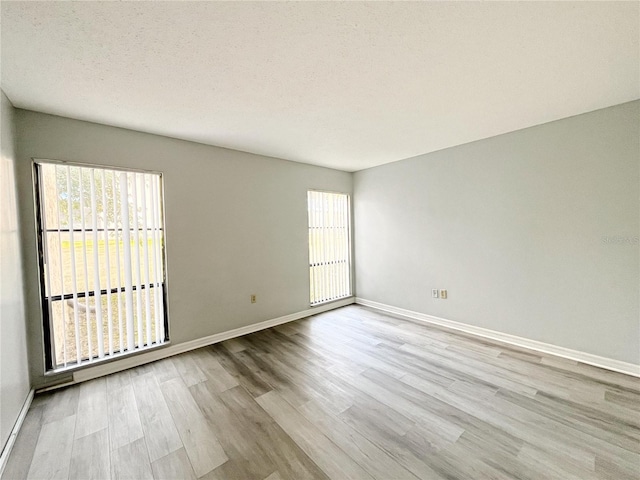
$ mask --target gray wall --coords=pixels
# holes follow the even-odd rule
[[[4,93],[0,91],[0,128],[1,132],[0,143],[1,158],[0,171],[0,452],[5,444],[16,421],[23,404],[30,390],[27,349],[26,328],[19,233],[19,220],[17,204],[15,169],[15,140],[14,109]]]
[[[365,299],[623,361],[640,364],[639,264],[640,170],[640,100],[363,171],[354,175],[355,232],[357,296]],[[448,288],[449,300],[431,299],[430,288]]]
[[[30,346],[33,353],[30,365],[33,384],[38,386],[43,384],[42,334],[34,220],[31,158],[43,158],[162,171],[164,175],[165,195],[167,262],[171,342],[176,344],[308,309],[309,305],[308,243],[306,196],[307,189],[323,189],[352,193],[352,175],[348,173],[121,129],[17,109],[18,147],[19,162],[17,170],[23,228],[25,275]],[[250,294],[257,294],[257,304],[250,304]]]

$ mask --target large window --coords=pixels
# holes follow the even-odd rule
[[[47,370],[59,370],[105,359],[162,344],[167,340],[162,178],[159,173],[137,172],[42,161],[35,163],[38,231]]]
[[[350,217],[349,196],[345,194],[316,191],[308,191],[309,246],[310,270],[310,304],[314,305],[346,297],[351,294],[350,240]]]

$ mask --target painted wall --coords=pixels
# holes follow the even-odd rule
[[[14,118],[15,110],[4,93],[0,91],[0,128],[1,132],[0,141],[1,160],[0,167],[0,451],[7,441],[30,389],[27,349],[26,325],[20,243],[15,171],[16,151],[15,145],[16,141]]]
[[[356,285],[357,297],[627,362],[640,364],[639,260],[640,180],[640,100],[358,172],[354,176]],[[431,299],[431,288],[448,289],[449,299]]]
[[[162,171],[164,175],[168,287],[171,343],[176,344],[308,309],[309,305],[308,239],[306,195],[308,189],[323,189],[352,193],[352,175],[348,173],[147,134],[17,109],[19,163],[17,170],[21,209],[30,347],[34,353],[30,364],[33,383],[37,386],[44,384],[43,371],[41,318],[33,207],[32,158],[43,158]],[[250,304],[250,294],[257,294],[257,304]]]

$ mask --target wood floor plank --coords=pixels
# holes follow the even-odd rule
[[[197,365],[205,375],[210,387],[213,387],[216,391],[221,392],[239,385],[239,383],[237,379],[228,373],[211,353],[209,349],[202,348],[193,352],[193,359]]]
[[[216,469],[217,475],[229,475],[242,473],[245,477],[258,478],[265,476],[275,470],[276,466],[259,441],[261,433],[259,428],[253,428],[247,421],[244,415],[236,415],[234,411],[221,400],[216,389],[216,385],[208,381],[190,387],[190,392],[214,431],[229,459],[224,465]]]
[[[640,478],[640,460],[634,463],[622,462],[617,461],[615,458],[605,458],[601,456],[596,456],[595,467],[595,471],[599,478],[612,479],[610,478],[619,479],[635,479]]]
[[[230,459],[226,462],[204,476],[200,477],[200,480],[233,480],[256,479],[261,477],[256,475],[252,466],[251,462],[242,458]]]
[[[305,335],[301,335],[317,348],[323,350],[335,358],[339,359],[343,362],[354,363],[363,367],[370,368],[376,368],[396,378],[400,378],[407,373],[402,367],[370,354],[366,348],[359,349],[353,346],[345,343],[341,344],[337,344],[335,338],[330,337],[331,342],[320,341],[319,339]]]
[[[324,435],[310,422],[290,405],[276,391],[271,391],[255,399],[267,412],[294,440],[330,478],[356,479],[371,479],[372,477],[343,451]]]
[[[181,355],[177,355],[171,358],[172,361],[186,386],[190,386],[207,380],[207,376],[201,370],[194,360],[194,352],[188,352]]]
[[[129,370],[131,377],[132,382],[136,381],[135,380],[134,376],[135,377],[148,374],[155,371],[153,364],[154,363],[147,363],[136,367]]]
[[[354,402],[357,396],[353,391],[348,389],[334,381],[329,376],[325,375],[326,371],[320,367],[310,362],[306,362],[298,360],[294,357],[287,355],[262,354],[268,363],[272,365],[279,370],[288,372],[288,378],[297,385],[304,385],[306,389],[306,396],[321,401],[324,407],[329,409],[335,414],[339,414],[351,406]]]
[[[106,391],[107,381],[103,378],[99,378],[81,384],[79,388],[79,393],[75,437],[78,438],[100,431],[108,427],[107,389]]]
[[[617,407],[624,407],[632,410],[636,412],[640,412],[640,395],[636,395],[628,393],[623,393],[606,390],[605,393],[605,401],[613,404]]]
[[[131,385],[131,370],[125,370],[106,376],[107,387],[107,391],[111,391],[115,390],[119,388],[126,387]]]
[[[293,328],[291,323],[286,323],[288,324],[283,324],[276,327],[274,327],[274,331],[276,331],[282,333],[286,335],[292,335],[298,332]]]
[[[122,446],[111,452],[111,480],[153,480],[153,475],[144,438],[141,438]]]
[[[578,380],[595,381],[601,383],[602,385],[616,389],[622,389],[634,392],[640,395],[640,381],[635,377],[574,361],[558,357],[547,355],[543,355],[540,364],[548,368],[553,370],[570,374],[571,378]]]
[[[47,423],[56,421],[72,415],[76,415],[77,412],[80,386],[76,385],[76,386],[65,387],[58,391],[52,396],[46,404],[42,419],[43,423]]]
[[[465,358],[463,363],[455,362],[460,359],[450,353],[433,353],[421,348],[406,344],[399,348],[405,352],[411,353],[443,371],[457,379],[485,382],[489,386],[500,387],[527,395],[532,396],[537,393],[537,389],[526,382],[523,383],[519,377],[517,381],[504,375],[499,374],[476,360],[471,356]]]
[[[214,345],[210,348],[210,352],[230,375],[237,379],[238,383],[241,385],[255,397],[259,396],[271,390],[271,386],[262,380],[253,372],[249,369],[224,347],[220,345]]]
[[[242,387],[235,387],[219,394],[220,400],[242,421],[238,424],[244,426],[244,430],[250,433],[260,449],[276,467],[281,476],[288,480],[307,480],[316,479],[321,480],[329,477],[323,472],[303,450],[282,428],[273,418],[269,416],[250,394]]]
[[[273,473],[264,479],[265,480],[284,480],[282,476],[278,473],[280,472],[273,472]]]
[[[110,453],[108,433],[108,427],[104,429],[88,434],[74,440],[70,466],[69,479],[99,480],[110,478]]]
[[[156,378],[154,370],[148,373],[137,377],[134,383],[134,391],[141,423],[149,453],[151,463],[183,447],[183,445]]]
[[[416,422],[398,412],[394,409],[390,409],[384,404],[371,397],[365,395],[356,399],[353,405],[339,415],[348,414],[353,414],[362,416],[363,420],[374,423],[385,431],[399,436],[403,436],[415,426]]]
[[[197,478],[184,448],[180,448],[152,462],[151,466],[155,480],[196,480]]]
[[[161,384],[166,381],[170,380],[174,378],[181,378],[171,357],[157,361],[152,363],[153,367],[158,383]]]
[[[464,430],[447,419],[438,416],[420,406],[420,397],[410,396],[407,389],[404,395],[399,394],[393,389],[385,385],[386,380],[391,380],[391,377],[385,377],[381,372],[377,373],[373,368],[360,375],[354,376],[345,376],[345,380],[351,382],[353,386],[395,411],[424,425],[429,425],[429,430],[425,429],[423,433],[429,433],[435,442],[440,437],[454,443]],[[369,379],[366,375],[374,376]]]
[[[400,381],[409,383],[413,387],[421,390],[426,394],[454,407],[465,413],[480,420],[495,429],[522,441],[523,437],[530,442],[549,452],[561,452],[570,461],[588,468],[593,461],[593,455],[579,448],[574,441],[569,442],[563,441],[557,431],[562,425],[555,424],[548,428],[538,425],[542,417],[530,415],[526,412],[521,410],[515,411],[512,406],[500,401],[497,397],[491,401],[481,402],[476,399],[464,397],[434,384],[421,382],[420,379],[408,375]]]
[[[518,461],[528,467],[541,469],[547,477],[554,478],[572,480],[587,480],[597,478],[595,471],[579,468],[570,462],[559,461],[558,457],[529,445],[525,445],[521,450],[517,457]]]
[[[211,471],[228,460],[228,458],[208,422],[203,415],[182,379],[175,378],[163,383],[162,390],[169,409],[195,473],[199,477]]]
[[[580,431],[596,439],[597,438],[609,443],[620,447],[631,452],[640,453],[640,430],[624,428],[628,425],[611,415],[603,414],[588,407],[572,404],[568,405],[566,401],[542,395],[538,396],[534,399],[523,397],[511,392],[499,391],[498,396],[527,409],[545,416],[564,426]],[[618,433],[612,433],[608,427],[618,424]]]
[[[434,471],[424,460],[424,451],[418,455],[414,454],[409,445],[405,440],[404,434],[399,434],[393,430],[388,423],[383,423],[377,422],[378,418],[365,408],[361,408],[357,403],[339,415],[340,419],[373,443],[388,452],[396,461],[399,464],[419,478],[432,479],[436,479],[447,478]]]
[[[44,424],[40,432],[27,477],[30,479],[47,480],[67,479],[69,475],[69,469],[72,451],[76,417],[72,415]],[[68,398],[66,394],[60,398]]]
[[[222,342],[221,345],[231,353],[236,353],[243,350],[247,348],[244,342],[242,337],[231,339]]]
[[[311,399],[307,392],[307,385],[298,385],[291,377],[288,370],[278,369],[276,365],[273,365],[257,354],[248,350],[235,353],[234,357],[266,384],[275,389],[290,403],[295,406],[301,405],[307,402]]]
[[[488,386],[482,383],[475,383],[467,381],[457,380],[447,387],[450,391],[464,394],[476,397],[480,397],[487,400],[494,396],[499,391],[499,387]]]
[[[117,449],[134,441],[143,437],[144,435],[139,415],[133,387],[130,382],[118,382],[108,384],[107,400],[110,446],[112,450]],[[110,388],[111,384],[115,388]],[[121,380],[126,377],[120,377]]]
[[[399,464],[385,451],[377,446],[354,429],[323,409],[321,405],[314,401],[310,401],[298,409],[323,435],[324,435],[334,443],[354,461],[370,474],[374,478],[379,480],[396,479],[407,479],[416,480],[417,477]]]
[[[468,479],[481,479],[512,480],[512,478],[501,469],[496,469],[492,465],[485,462],[471,451],[458,444],[454,444],[437,452],[429,451],[425,452],[421,457],[427,464],[444,478]],[[460,458],[465,458],[465,461],[461,462]]]
[[[310,362],[321,368],[328,368],[335,364],[335,361],[323,355],[319,355],[310,349],[302,342],[299,334],[290,335],[286,335],[272,329],[259,332],[261,335],[251,335],[246,337],[246,342],[250,344],[252,350],[261,350],[263,353],[286,356],[292,358],[296,358],[301,362]],[[297,328],[296,324],[291,328]]]

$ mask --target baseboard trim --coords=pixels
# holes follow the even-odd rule
[[[613,371],[633,376],[640,377],[640,365],[620,361],[558,346],[492,330],[446,319],[401,308],[357,297],[355,303],[372,308],[419,321],[455,330],[505,343],[572,360]]]
[[[34,395],[34,390],[31,388],[24,402],[13,428],[4,446],[0,455],[0,478],[2,477],[5,468],[19,432],[25,419],[32,402]]]
[[[73,381],[52,387],[57,388],[74,384],[107,375],[179,354],[213,344],[266,329],[354,303],[355,297],[350,297],[345,299],[320,305],[309,309],[246,326],[179,344],[171,344],[166,347],[153,350],[130,357],[77,371],[73,375]]]

